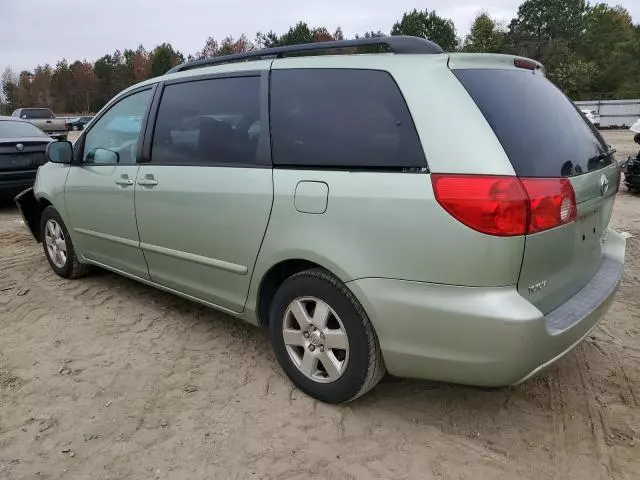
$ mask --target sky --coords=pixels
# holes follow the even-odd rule
[[[426,2],[406,0],[336,0],[315,1],[293,0],[245,0],[241,2],[212,0],[66,0],[55,2],[48,0],[0,0],[0,74],[8,65],[16,72],[47,63],[53,66],[64,57],[70,62],[85,59],[92,61],[116,50],[135,49],[140,43],[149,50],[158,44],[168,42],[186,55],[201,50],[208,36],[212,36],[219,40],[229,35],[236,37],[245,32],[252,40],[258,31],[284,33],[298,21],[305,21],[311,26],[325,26],[332,32],[340,25],[346,38],[369,30],[388,32],[402,14],[415,8],[434,10],[441,16],[452,19],[456,26],[458,36],[464,36],[468,32],[476,13],[483,10],[506,25],[514,17],[521,0],[433,0]],[[622,5],[629,10],[635,23],[640,23],[640,0],[620,0],[606,3]]]

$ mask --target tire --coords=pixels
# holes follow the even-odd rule
[[[87,273],[89,266],[80,262],[76,253],[65,225],[60,216],[53,206],[49,206],[43,210],[40,223],[42,243],[45,255],[53,271],[58,275],[62,277],[71,279],[81,277]],[[56,248],[52,248],[52,239],[54,242]],[[64,261],[61,254],[65,250]],[[50,228],[49,232],[46,230]]]
[[[311,269],[296,274],[284,281],[275,295],[270,310],[270,329],[272,345],[280,366],[295,385],[306,394],[320,401],[333,404],[351,401],[366,393],[378,383],[385,371],[383,359],[376,334],[365,311],[351,291],[338,279],[328,272],[320,269]],[[312,322],[303,327],[299,317]],[[285,343],[285,327],[288,333],[288,341]],[[321,317],[327,318],[323,328]]]

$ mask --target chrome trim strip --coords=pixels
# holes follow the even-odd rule
[[[140,246],[138,241],[132,240],[103,233],[93,231],[81,228],[74,228],[74,231],[79,233],[109,241],[137,248]]]
[[[216,259],[159,246],[114,236],[81,228],[75,228],[74,231],[82,234],[125,245],[172,257],[231,272],[240,275],[246,275],[248,272],[248,267]]]
[[[248,272],[248,267],[216,259],[168,248],[141,242],[140,247],[144,250],[169,256],[211,267],[227,271],[241,275],[246,275]]]

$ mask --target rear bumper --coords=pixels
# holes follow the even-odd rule
[[[595,327],[610,306],[622,278],[625,247],[625,239],[610,229],[601,267],[589,283],[567,302],[545,316],[534,306],[517,293],[516,287],[473,288],[384,279],[365,279],[349,282],[348,285],[363,305],[376,329],[387,369],[393,375],[484,386],[504,386],[519,383],[556,361],[582,341]]]
[[[25,171],[18,171],[0,172],[0,194],[3,196],[13,196],[27,188],[32,187],[36,178],[37,170],[29,170]]]

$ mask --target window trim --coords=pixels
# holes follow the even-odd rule
[[[146,125],[145,137],[142,143],[142,150],[138,163],[153,165],[158,167],[167,166],[210,167],[243,168],[272,168],[271,155],[271,140],[269,118],[269,70],[261,69],[255,70],[239,71],[194,75],[169,79],[159,83],[157,91],[152,102],[149,117],[149,121]],[[180,162],[170,163],[153,163],[151,156],[154,136],[160,104],[163,96],[165,87],[169,86],[197,81],[213,80],[240,77],[258,77],[260,82],[259,87],[259,100],[261,131],[257,147],[255,161],[251,163],[221,162],[203,163],[199,162],[189,163]]]
[[[273,156],[271,159],[274,169],[283,170],[312,170],[335,171],[364,172],[376,172],[387,173],[391,172],[412,173],[430,173],[430,169],[428,160],[422,140],[405,95],[392,72],[383,68],[331,67],[306,67],[304,68],[281,68],[271,69],[270,72],[277,71],[319,70],[324,71],[372,71],[385,73],[391,80],[395,86],[403,102],[406,111],[411,121],[415,137],[417,138],[424,162],[424,165],[418,166],[403,166],[339,165],[293,164],[277,164],[273,162]],[[271,115],[271,89],[273,80],[270,75],[269,104],[269,118]],[[271,123],[269,123],[269,137],[272,137]]]
[[[82,162],[84,155],[85,140],[86,136],[95,126],[100,121],[102,117],[123,100],[133,95],[147,90],[151,90],[151,100],[148,104],[142,118],[142,123],[140,131],[141,140],[138,144],[138,148],[136,156],[136,161],[133,165],[140,163],[141,154],[143,147],[144,136],[146,135],[146,129],[152,105],[157,95],[158,83],[141,86],[130,91],[125,94],[117,96],[110,100],[107,104],[94,118],[89,127],[84,129],[81,135],[74,145],[74,152],[72,165],[83,166],[81,165],[102,166],[115,166],[112,164],[86,164]]]

